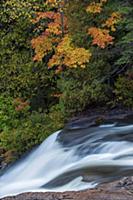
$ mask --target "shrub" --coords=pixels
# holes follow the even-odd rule
[[[22,101],[24,100],[17,98],[19,99],[14,99],[11,97],[5,97],[1,95],[0,98],[0,127],[0,131],[1,131],[17,127],[21,118],[25,118],[29,109],[29,103],[26,101]]]
[[[30,150],[37,145],[38,145],[46,138],[51,134],[57,130],[61,129],[64,125],[62,116],[59,110],[58,106],[56,106],[52,108],[49,114],[36,112],[29,113],[25,118],[21,118],[16,126],[9,129],[3,129],[3,130],[0,134],[0,148],[3,149],[3,155],[5,158],[6,162],[11,162],[11,161],[16,159],[22,155],[24,153]]]
[[[127,77],[122,77],[120,76],[117,80],[115,86],[115,92],[114,90],[116,97],[116,102],[121,104],[127,107],[133,107],[133,80]]]
[[[82,111],[87,107],[91,105],[97,105],[99,104],[107,101],[107,98],[105,92],[105,85],[103,84],[99,84],[101,83],[96,80],[90,80],[82,79],[82,71],[79,76],[76,77],[74,76],[67,80],[66,78],[63,79],[59,81],[59,86],[61,89],[62,94],[61,94],[59,102],[60,107],[65,116],[65,118],[70,117],[74,114]]]

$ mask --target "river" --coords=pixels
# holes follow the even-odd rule
[[[49,137],[36,149],[30,153],[27,157],[22,159],[7,170],[5,172],[0,178],[0,198],[27,192],[42,192],[53,191],[57,192],[72,191],[77,191],[95,187],[101,183],[105,183],[117,179],[121,177],[133,175],[133,117],[128,120],[109,120],[97,126],[86,126],[87,122],[86,120],[75,122],[68,127],[54,133]]]

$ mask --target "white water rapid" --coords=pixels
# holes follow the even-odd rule
[[[133,124],[126,124],[120,125],[116,123],[81,129],[75,129],[60,131],[56,132],[47,139],[35,150],[32,153],[10,168],[0,177],[0,198],[7,196],[15,195],[20,193],[32,191],[42,192],[51,191],[56,191],[60,192],[67,191],[76,191],[94,187],[101,182],[108,181],[114,178],[126,175],[130,175],[133,174]]]

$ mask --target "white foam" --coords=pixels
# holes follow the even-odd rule
[[[53,191],[59,192],[68,191],[75,191],[82,190],[95,187],[98,183],[93,181],[88,183],[82,181],[82,176],[78,176],[64,185],[47,189],[48,188],[41,188],[42,185],[44,185],[53,180],[57,177],[65,173],[86,168],[94,167],[99,166],[125,166],[133,168],[133,147],[132,143],[127,141],[115,141],[101,142],[99,146],[94,150],[98,149],[98,153],[93,152],[86,155],[86,154],[81,156],[76,153],[79,145],[72,147],[74,148],[64,148],[57,142],[57,137],[60,131],[58,131],[52,135],[46,140],[33,152],[25,159],[23,160],[15,166],[8,170],[4,175],[0,177],[0,198],[4,197],[32,191],[40,192]],[[114,130],[117,132],[124,131],[128,130],[132,128],[133,130],[133,126],[116,127],[108,125],[110,126],[105,126],[110,130],[111,128],[111,134]],[[86,145],[86,141],[80,145]],[[116,158],[121,157],[121,160]],[[132,155],[132,156],[128,157],[128,155]]]

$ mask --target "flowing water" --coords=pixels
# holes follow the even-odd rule
[[[108,182],[123,176],[133,175],[133,120],[122,122],[118,121],[110,122],[97,126],[88,127],[83,122],[80,124],[72,124],[71,127],[64,129],[53,134],[47,139],[35,150],[29,155],[7,170],[0,178],[0,198],[6,196],[14,195],[25,192],[34,191],[40,192],[53,191],[59,192],[68,191],[76,191],[96,187],[99,183]]]

